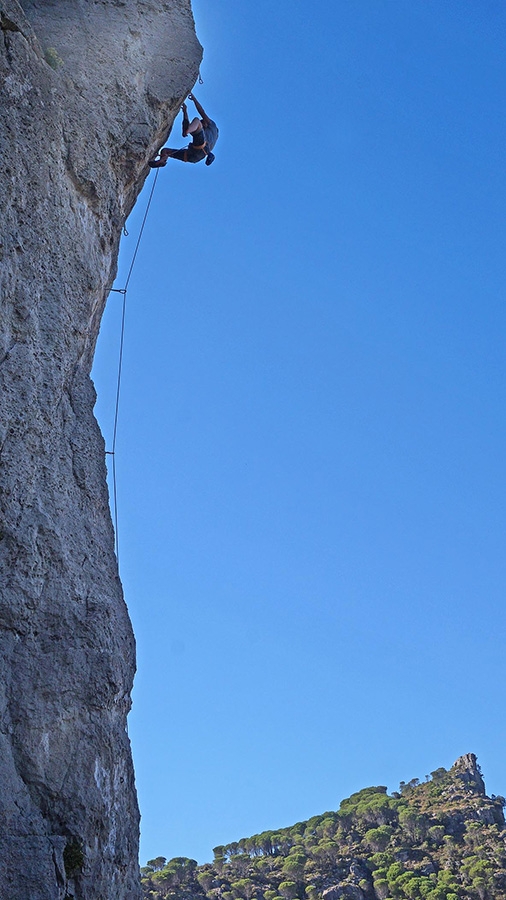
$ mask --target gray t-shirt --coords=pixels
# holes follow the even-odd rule
[[[217,126],[215,122],[211,120],[208,120],[209,124],[203,129],[206,142],[211,151],[214,147],[219,135],[219,131]]]

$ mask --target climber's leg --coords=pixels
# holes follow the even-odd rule
[[[177,149],[165,148],[160,151],[158,160],[155,158],[149,161],[148,164],[151,168],[156,168],[165,166],[168,158],[172,156],[179,151],[175,150]]]

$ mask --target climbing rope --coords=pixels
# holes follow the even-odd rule
[[[115,546],[117,561],[119,567],[119,543],[118,520],[117,482],[116,473],[116,446],[119,412],[124,343],[127,292],[149,211],[155,188],[159,171],[158,169],[155,174],[139,233],[125,283],[122,289],[111,288],[110,292],[115,292],[123,295],[118,364],[118,368],[112,444],[112,449],[106,452],[112,459],[113,500],[115,537]],[[124,226],[124,235],[128,233]]]

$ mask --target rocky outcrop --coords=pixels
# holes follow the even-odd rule
[[[452,767],[452,771],[457,779],[466,786],[482,796],[486,796],[486,792],[485,785],[477,759],[476,754],[470,753],[459,757]]]
[[[349,883],[344,883],[342,884],[334,885],[322,891],[322,900],[364,900],[365,895],[363,890],[357,885]]]
[[[2,179],[0,185],[0,518],[0,895],[5,900],[135,900],[139,896],[137,855],[138,813],[126,723],[135,664],[134,641],[118,575],[106,484],[104,443],[93,414],[95,395],[89,375],[102,312],[114,276],[121,229],[149,171],[145,161],[165,140],[182,99],[195,83],[201,56],[188,0],[0,0],[0,55]]]

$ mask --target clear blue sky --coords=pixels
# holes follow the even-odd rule
[[[212,168],[171,162],[160,172],[153,205],[130,287],[117,456],[119,491],[121,573],[138,643],[138,668],[130,726],[142,818],[141,863],[156,855],[212,859],[211,847],[337,807],[343,797],[368,784],[396,786],[472,751],[479,755],[489,792],[506,793],[504,700],[506,604],[505,159],[506,5],[490,0],[256,0],[194,0],[197,29],[206,51],[198,97],[221,128]],[[97,413],[110,447],[121,296],[111,294],[93,372],[99,394]],[[123,239],[119,287],[125,278],[152,174]],[[171,144],[181,145],[178,120]]]

